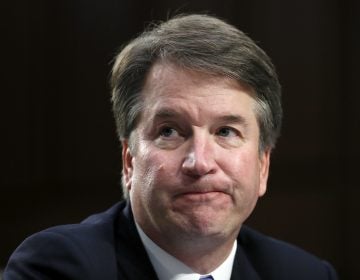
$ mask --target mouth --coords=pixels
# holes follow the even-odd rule
[[[213,190],[215,191],[194,191],[186,192],[176,195],[176,199],[177,198],[190,203],[203,203],[220,200],[222,199],[226,196],[228,196],[227,194],[221,191]]]

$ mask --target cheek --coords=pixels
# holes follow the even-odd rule
[[[259,176],[260,172],[258,154],[254,155],[254,152],[244,151],[240,153],[231,153],[222,155],[222,161],[218,164],[222,166],[223,171],[233,178],[240,181],[244,183],[249,180],[249,183]]]
[[[249,151],[243,151],[237,154],[228,155],[228,160],[223,162],[223,171],[227,177],[231,180],[233,188],[233,197],[235,205],[240,208],[241,211],[251,211],[255,204],[259,196],[260,180],[260,175],[259,160],[257,152]]]
[[[140,188],[144,191],[151,192],[152,189],[161,189],[163,184],[168,182],[173,178],[175,178],[178,170],[178,164],[176,161],[176,157],[160,151],[151,151],[149,150],[147,154],[140,155],[134,159],[134,165],[133,184],[138,188]]]

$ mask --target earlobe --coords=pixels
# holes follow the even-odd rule
[[[123,178],[123,182],[128,191],[131,189],[131,184],[133,172],[133,168],[132,161],[133,157],[130,150],[128,140],[123,140],[122,143],[122,168]]]
[[[265,150],[260,157],[260,174],[259,191],[259,196],[263,196],[265,194],[267,187],[267,182],[269,174],[270,158],[271,150],[269,149]]]

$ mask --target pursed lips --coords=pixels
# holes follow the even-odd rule
[[[191,189],[193,190],[188,190],[177,193],[174,197],[176,199],[180,199],[191,202],[209,202],[211,201],[220,199],[225,196],[229,196],[229,193],[223,190],[217,189],[195,189],[197,190]]]

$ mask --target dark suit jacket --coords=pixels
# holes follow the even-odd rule
[[[45,230],[26,239],[11,256],[4,273],[4,280],[37,279],[67,279],[106,280],[127,279],[142,280],[157,279],[155,272],[147,255],[136,229],[129,204],[124,201],[117,204],[105,212],[91,216],[79,224],[60,226]],[[243,225],[238,238],[238,245],[231,279],[252,280],[258,279],[273,280],[315,280],[336,279],[336,275],[332,267],[327,263],[315,257],[296,247],[263,235]]]

